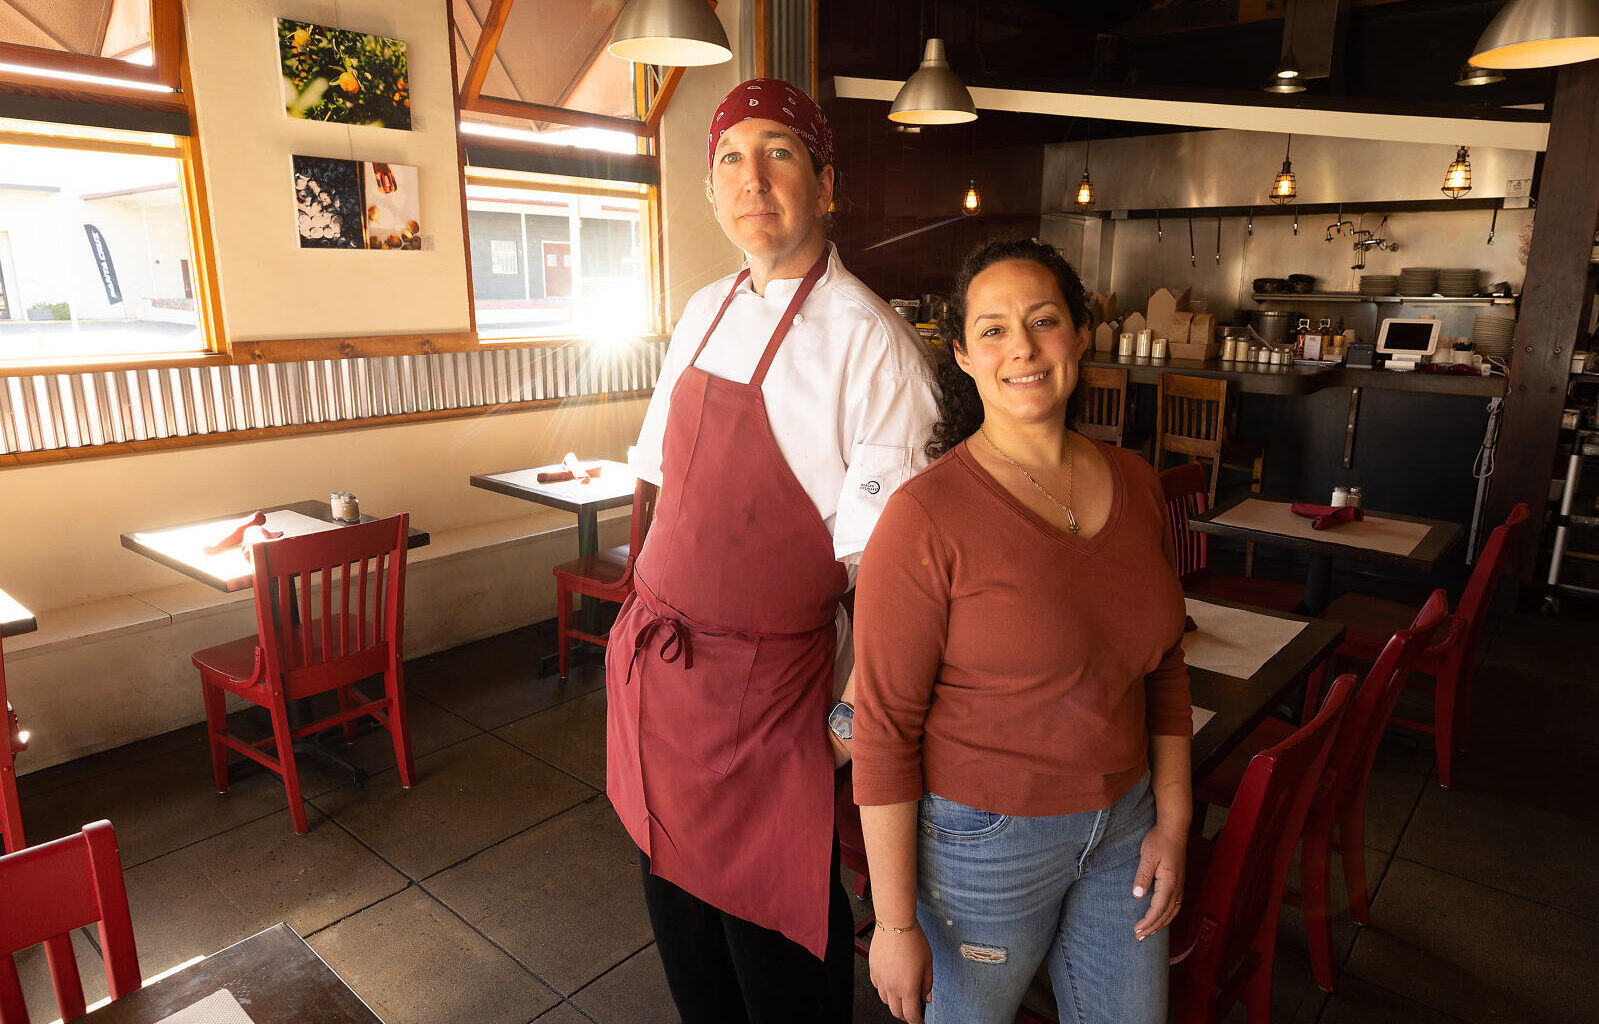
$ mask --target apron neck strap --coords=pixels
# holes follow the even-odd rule
[[[749,381],[749,385],[760,388],[771,364],[795,317],[827,267],[830,251],[824,246],[824,251],[808,270],[780,318],[768,343]],[[734,297],[751,272],[747,267],[741,271],[717,312],[689,363],[693,366],[703,351]]]

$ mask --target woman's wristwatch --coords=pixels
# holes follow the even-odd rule
[[[840,700],[834,706],[827,720],[829,730],[841,740],[847,741],[852,739],[854,710],[851,704]]]

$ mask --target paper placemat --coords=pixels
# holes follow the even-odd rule
[[[1215,716],[1216,712],[1191,704],[1192,724],[1192,733],[1195,737],[1207,723]]]
[[[255,1024],[229,990],[224,988],[161,1020],[156,1024]]]
[[[1300,633],[1308,623],[1244,609],[1214,604],[1188,596],[1186,600],[1187,613],[1198,624],[1198,629],[1186,633],[1182,643],[1186,664],[1241,679],[1248,679]]]
[[[1327,530],[1314,530],[1309,519],[1293,514],[1290,503],[1249,498],[1225,513],[1214,517],[1211,521],[1222,525],[1377,551],[1408,557],[1431,530],[1428,525],[1368,514],[1362,521],[1346,523]]]
[[[229,580],[250,576],[253,570],[241,547],[232,548],[214,555],[206,555],[202,549],[227,537],[242,516],[189,526],[134,534],[139,542],[159,552],[218,578]],[[273,531],[281,531],[285,537],[301,536],[340,528],[340,524],[319,520],[291,510],[277,510],[266,514],[266,528]]]

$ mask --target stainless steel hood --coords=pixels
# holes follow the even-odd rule
[[[1277,133],[1217,130],[1094,141],[1089,166],[1098,193],[1094,211],[1238,208],[1274,209],[1267,194],[1283,160],[1288,137]],[[1362,204],[1447,201],[1441,190],[1444,174],[1457,152],[1454,146],[1295,135],[1291,155],[1300,205],[1344,203],[1357,210]],[[1472,147],[1472,200],[1525,196],[1533,174],[1536,153],[1524,150]],[[1074,142],[1045,147],[1042,204],[1044,213],[1078,212],[1070,197],[1084,169],[1084,143]]]

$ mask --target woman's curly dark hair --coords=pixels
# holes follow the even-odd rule
[[[974,381],[956,364],[955,350],[965,351],[964,325],[967,312],[967,293],[974,277],[995,264],[1014,259],[1028,260],[1047,268],[1056,279],[1074,326],[1080,327],[1090,322],[1085,288],[1075,268],[1052,246],[1034,239],[991,240],[968,256],[962,265],[939,326],[943,343],[935,352],[935,373],[940,389],[939,418],[924,449],[931,460],[939,458],[977,431],[984,419],[984,409]],[[1066,411],[1067,423],[1073,420],[1081,391],[1075,389]]]

